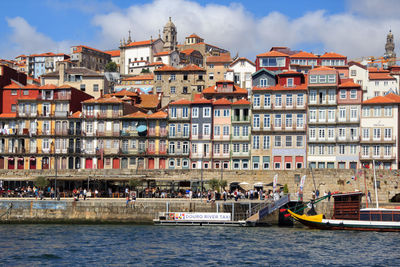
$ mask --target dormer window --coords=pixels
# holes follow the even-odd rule
[[[294,79],[292,78],[288,78],[287,81],[287,87],[293,87],[293,83]]]
[[[260,79],[260,87],[267,87],[268,85],[268,79],[264,78],[262,79]]]

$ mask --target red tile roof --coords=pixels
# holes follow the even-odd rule
[[[28,56],[31,57],[51,57],[58,56],[62,56],[66,57],[65,56],[69,58],[69,56],[65,54],[61,53],[55,54],[51,52],[46,52],[48,53],[36,54],[32,54]]]
[[[290,58],[318,58],[317,56],[311,53],[302,51],[298,53],[290,56]]]
[[[82,48],[84,48],[95,51],[105,54],[110,54],[104,51],[99,50],[88,46],[82,45],[78,45],[80,46],[74,46],[73,53],[78,53],[82,52]]]
[[[169,105],[190,105],[191,103],[191,101],[189,100],[183,99],[182,99],[169,103]]]
[[[200,99],[196,99],[191,102],[193,104],[212,104],[212,100],[201,98]]]
[[[77,111],[70,116],[68,117],[73,118],[80,118],[82,113],[81,111]]]
[[[154,56],[163,56],[168,55],[172,53],[171,51],[164,51],[154,54]]]
[[[205,71],[205,69],[193,64],[190,64],[186,66],[180,69],[180,70],[185,71]]]
[[[220,98],[222,99],[219,99],[213,102],[213,105],[230,105],[233,103],[225,98]]]
[[[363,101],[362,104],[400,104],[400,96],[392,93],[391,93],[384,96],[379,96]]]
[[[189,55],[195,51],[198,51],[194,49],[186,49],[179,52],[183,54]]]
[[[131,96],[133,97],[139,95],[135,92],[132,92],[125,89],[126,90],[122,90],[118,92],[112,94],[112,96]]]
[[[257,57],[288,57],[288,55],[277,51],[271,51],[257,55]]]
[[[148,80],[152,80],[154,79],[154,75],[152,74],[148,74],[150,75],[139,75],[137,76],[124,78],[123,81],[135,81]]]
[[[347,58],[347,57],[337,53],[331,52],[326,52],[325,54],[320,56],[322,58]]]
[[[141,46],[152,45],[150,44],[154,43],[155,40],[146,40],[144,41],[131,42],[131,43],[125,45],[125,47],[130,47]]]
[[[298,85],[291,87],[284,86],[279,84],[278,84],[274,86],[264,87],[253,87],[252,91],[284,91],[301,90],[307,90],[307,85],[305,84]]]
[[[361,85],[356,83],[354,83],[353,79],[348,79],[347,81],[343,81],[339,86],[341,88],[348,88],[361,87]]]
[[[137,104],[137,106],[143,108],[148,109],[152,109],[157,108],[160,102],[159,98],[158,100],[158,95],[148,94],[149,95],[143,94],[140,95],[141,103],[139,104]]]
[[[121,118],[147,118],[148,115],[140,111],[138,111],[124,116]]]
[[[216,86],[211,86],[203,90],[203,94],[224,94],[228,95],[235,94],[243,94],[247,95],[248,93],[247,89],[241,88],[235,85],[232,86],[234,87],[232,92],[220,92],[216,91]]]
[[[39,89],[39,85],[31,84],[26,85],[24,88],[27,89]]]
[[[120,55],[120,50],[112,50],[108,51],[103,51],[106,53],[111,55],[111,57],[119,57]]]
[[[369,74],[369,80],[394,80],[396,79],[387,72],[372,72],[370,73]]]
[[[193,33],[194,34],[189,35],[191,36],[186,37],[186,39],[189,38],[198,38],[203,39],[197,35]]]
[[[288,76],[297,75],[301,75],[302,77],[303,73],[295,71],[287,71],[277,74],[280,76],[290,75]]]
[[[165,112],[160,110],[160,111],[154,113],[149,115],[148,116],[149,119],[164,119],[168,117],[168,114]]]
[[[241,99],[239,100],[234,102],[233,105],[250,105],[251,103],[251,102],[245,99]]]
[[[53,84],[49,84],[41,86],[40,85],[39,89],[57,89],[57,86]]]
[[[250,64],[254,66],[255,66],[255,63],[248,59],[244,57],[240,57],[236,59],[229,65],[231,66],[238,62],[239,61],[243,61],[243,60],[248,62]]]
[[[232,61],[232,59],[229,53],[223,53],[218,56],[207,56],[206,60],[207,64],[210,63],[231,63]]]
[[[1,113],[0,116],[0,118],[15,118],[16,117],[16,113]]]
[[[161,62],[152,62],[154,63],[149,63],[148,66],[165,66],[165,64]]]
[[[8,85],[3,87],[5,89],[20,89],[25,87],[23,85],[19,85],[19,84],[13,81],[10,81],[12,82]]]
[[[336,71],[336,69],[325,66],[321,66],[310,70],[309,72],[323,71],[327,70],[332,71]]]
[[[168,65],[164,65],[161,67],[156,69],[155,71],[177,71],[178,69],[172,66]]]
[[[121,99],[114,96],[110,97],[102,97],[95,99],[94,98],[83,101],[82,103],[88,104],[89,103],[114,103],[118,104],[119,103],[123,103],[123,101]]]

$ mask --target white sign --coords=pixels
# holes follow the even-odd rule
[[[273,179],[273,193],[275,193],[276,189],[277,182],[278,176],[278,174],[276,174]]]
[[[183,221],[229,221],[231,220],[231,214],[229,213],[189,213],[182,212],[178,213],[169,213],[168,219],[170,220]]]
[[[305,183],[306,175],[305,175],[301,178],[300,185],[300,190],[302,193],[303,189]]]

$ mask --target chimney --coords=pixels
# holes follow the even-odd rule
[[[66,62],[59,62],[59,86],[63,84],[64,84],[65,80],[65,76]]]

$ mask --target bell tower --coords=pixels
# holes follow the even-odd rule
[[[395,49],[394,38],[392,33],[391,31],[391,29],[387,35],[387,39],[385,47],[385,55],[384,53],[385,58],[389,60],[388,65],[389,66],[391,66],[395,64],[396,62],[395,63],[396,54],[394,50]],[[390,60],[390,59],[394,59],[395,60]]]
[[[173,23],[171,19],[171,17],[169,17],[169,21],[166,24],[163,29],[163,37],[164,45],[163,50],[166,51],[173,51],[177,49],[177,32],[176,27]]]

